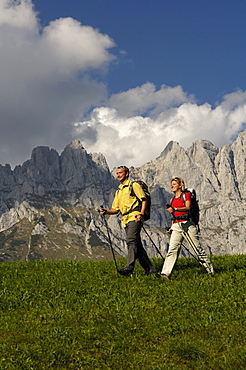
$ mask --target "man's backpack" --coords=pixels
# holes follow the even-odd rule
[[[196,192],[195,190],[190,188],[186,188],[182,193],[181,196],[184,203],[185,203],[186,198],[185,197],[185,193],[190,193],[191,197],[191,207],[189,213],[189,219],[193,221],[199,230],[199,226],[200,212],[198,201],[196,197]]]
[[[150,193],[148,187],[144,181],[131,181],[129,186],[130,190],[130,195],[136,197],[139,203],[139,210],[141,210],[141,201],[136,195],[133,189],[133,184],[134,182],[140,184],[145,194],[145,197],[147,201],[147,206],[144,215],[144,221],[146,221],[151,218],[150,217],[151,200]]]

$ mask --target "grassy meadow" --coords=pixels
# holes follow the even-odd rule
[[[171,282],[158,278],[154,275],[146,276],[138,263],[132,277],[117,276],[113,262],[81,262],[69,261],[53,262],[1,263],[0,268],[0,370],[58,369],[129,370],[127,369],[162,370],[220,369],[235,370],[246,368],[246,332],[245,328],[246,316],[246,255],[217,257],[213,258],[215,273],[213,277],[207,275],[194,259],[179,259]],[[156,258],[153,263],[159,268],[163,262]],[[118,261],[119,267],[124,267],[124,259]]]

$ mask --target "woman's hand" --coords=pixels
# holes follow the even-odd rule
[[[167,233],[171,234],[172,233],[172,229],[168,227],[167,226],[166,231]]]
[[[170,206],[171,207],[167,208],[167,211],[172,214],[174,211],[174,209]]]

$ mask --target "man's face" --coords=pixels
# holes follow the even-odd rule
[[[127,180],[128,176],[128,172],[126,172],[124,168],[118,168],[116,172],[117,179],[122,183],[126,180]]]

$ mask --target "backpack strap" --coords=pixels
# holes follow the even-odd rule
[[[185,206],[186,199],[185,192],[182,192],[181,197],[184,203]]]
[[[130,196],[135,196],[136,198],[136,195],[133,188],[133,183],[131,180],[129,186],[130,192]]]
[[[181,194],[182,201],[183,200],[185,206],[186,197],[185,199],[185,194],[183,191]],[[172,206],[173,201],[175,197],[174,197],[170,199],[170,205]]]
[[[137,201],[138,199],[139,205],[140,206],[142,202],[142,201],[139,197],[138,198],[134,191],[133,184],[135,182],[131,181],[130,182],[130,186],[129,184],[130,191],[130,195],[136,197]]]
[[[138,201],[139,204],[135,207],[132,209],[131,209],[127,212],[123,214],[122,215],[124,216],[134,211],[140,211],[141,203],[141,201],[136,195],[133,188],[133,183],[131,180],[129,186],[130,192],[130,196],[135,196]]]

